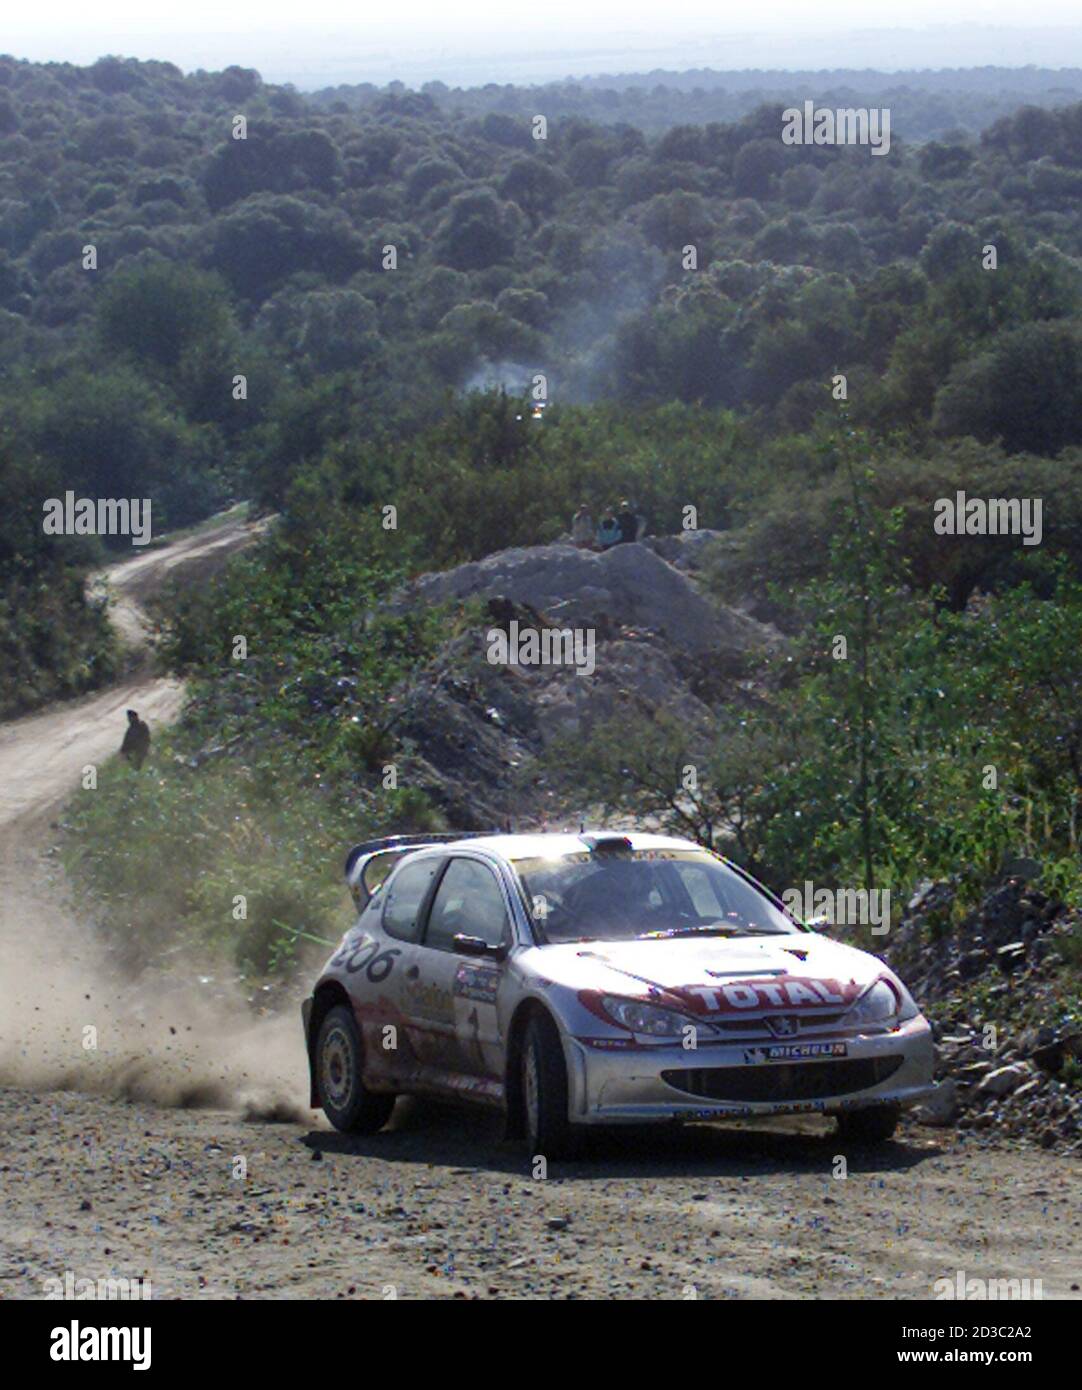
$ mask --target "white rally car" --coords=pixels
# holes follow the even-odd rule
[[[890,1138],[902,1107],[918,1103],[932,1091],[933,1046],[930,1028],[900,980],[878,958],[815,933],[792,919],[777,899],[738,868],[691,842],[659,835],[594,832],[393,837],[356,847],[347,861],[347,877],[361,913],[327,963],[303,1009],[313,1102],[343,1131],[375,1132],[388,1120],[396,1095],[411,1093],[460,1098],[503,1110],[510,1135],[527,1139],[531,1152],[555,1157],[571,1148],[578,1126],[813,1112],[836,1114],[842,1135],[863,1142]]]

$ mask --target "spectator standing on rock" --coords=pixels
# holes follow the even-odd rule
[[[628,500],[621,501],[616,517],[620,532],[620,543],[630,543],[639,540],[645,528],[645,521],[634,510]]]
[[[606,514],[598,528],[597,535],[597,543],[601,550],[608,550],[621,541],[622,537],[621,527],[615,515],[611,513]]]
[[[572,544],[579,548],[591,548],[595,540],[595,527],[593,519],[586,503],[582,503],[573,518],[571,532]]]
[[[128,727],[125,733],[120,752],[136,770],[140,769],[148,754],[151,740],[148,725],[140,719],[136,711],[129,709],[127,713]]]

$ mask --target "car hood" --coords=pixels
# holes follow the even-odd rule
[[[875,980],[892,974],[875,956],[810,932],[758,937],[665,938],[643,941],[552,944],[536,949],[535,966],[552,983],[627,996],[647,996],[703,1014],[756,1014],[810,1010],[825,1012],[847,1007]]]

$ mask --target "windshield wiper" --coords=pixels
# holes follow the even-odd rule
[[[670,928],[644,933],[634,938],[639,940],[697,936],[698,935],[746,935],[751,934],[746,927],[723,923],[714,923]]]

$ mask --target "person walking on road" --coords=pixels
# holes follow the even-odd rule
[[[149,751],[151,739],[148,725],[140,719],[136,711],[129,709],[127,713],[128,723],[120,751],[121,755],[137,770],[141,769]]]

